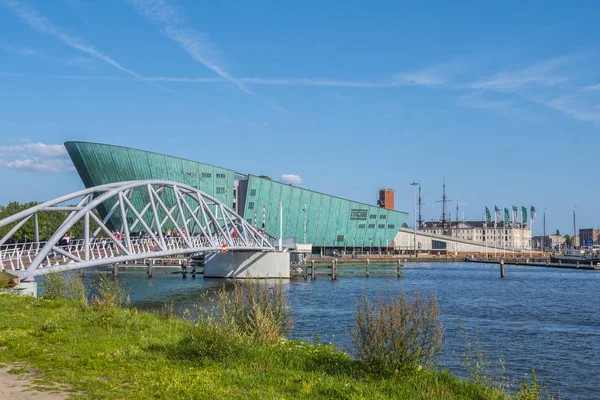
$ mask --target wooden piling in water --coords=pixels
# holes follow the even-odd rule
[[[152,278],[152,260],[148,260],[146,261],[147,269],[147,276],[148,278]]]
[[[114,264],[113,265],[113,269],[112,274],[114,278],[118,277],[118,264],[116,263]]]
[[[397,277],[399,280],[401,273],[400,269],[401,267],[401,263],[399,259],[398,258],[397,267]]]
[[[78,276],[79,278],[83,278],[84,276],[83,269],[79,269],[78,272]]]
[[[311,260],[311,279],[312,281],[316,280],[316,277],[315,264],[314,260]]]
[[[195,279],[196,277],[196,272],[197,274],[196,269],[197,267],[195,263],[192,267],[192,278]]]
[[[187,277],[187,261],[185,260],[184,259],[181,263],[182,275],[183,279],[186,279]]]
[[[332,281],[336,280],[336,261],[334,260],[332,260],[331,269],[331,279]]]
[[[366,276],[368,279],[369,275],[369,260],[367,257],[366,262]]]
[[[501,260],[500,265],[500,274],[501,279],[505,277],[504,268],[504,260]]]

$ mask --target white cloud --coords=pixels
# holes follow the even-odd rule
[[[440,85],[446,83],[447,79],[440,74],[436,72],[430,71],[420,71],[422,72],[406,73],[398,74],[394,75],[394,80],[396,84],[415,85],[427,86]]]
[[[281,180],[287,183],[290,183],[294,185],[298,185],[298,184],[302,183],[302,179],[298,175],[294,174],[283,174],[281,178],[283,179]]]
[[[177,44],[196,61],[215,73],[224,80],[233,84],[240,90],[245,93],[264,103],[268,107],[280,112],[287,112],[284,108],[274,103],[263,100],[256,94],[248,89],[242,81],[231,74],[226,70],[220,58],[220,53],[215,45],[202,33],[183,25],[183,19],[180,15],[179,10],[165,0],[127,0],[136,10],[150,20],[160,24],[163,26],[162,32],[174,42]]]
[[[477,89],[491,90],[503,92],[514,92],[529,86],[537,85],[546,86],[553,86],[567,81],[571,78],[557,73],[557,70],[566,65],[573,58],[568,56],[553,58],[536,63],[517,70],[502,72],[495,75],[487,79],[475,82],[471,86]]]
[[[71,172],[75,170],[68,157],[66,150],[63,145],[53,144],[47,144],[39,143],[27,143],[20,145],[16,145],[0,146],[0,165],[9,168],[48,173]]]
[[[170,24],[178,24],[183,22],[177,7],[168,3],[163,0],[125,0],[133,7],[147,18],[159,23]]]
[[[73,37],[65,33],[58,27],[54,25],[51,21],[40,14],[31,6],[17,0],[0,0],[0,1],[16,15],[22,19],[30,26],[34,29],[44,34],[48,34],[58,39],[66,45],[81,52],[100,60],[131,76],[140,79],[144,78],[141,75],[125,67],[110,57],[104,54],[92,46],[86,43],[80,38]],[[151,84],[167,91],[171,92],[173,91],[154,83]]]
[[[63,64],[67,66],[88,66],[91,64],[91,60],[87,57],[80,56],[68,57],[63,57],[51,56],[46,54],[42,51],[24,46],[14,45],[0,45],[0,50],[9,52],[23,56],[31,57]]]

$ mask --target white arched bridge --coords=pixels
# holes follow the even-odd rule
[[[2,269],[24,281],[31,281],[37,276],[52,273],[138,260],[199,253],[221,252],[225,245],[227,251],[258,251],[269,252],[275,250],[269,240],[234,211],[214,198],[193,187],[171,181],[155,180],[142,180],[113,183],[89,188],[37,205],[0,221],[0,228],[10,229],[0,239],[0,257]],[[40,217],[42,213],[59,214],[62,222],[47,241],[40,241]],[[32,219],[34,241],[13,243],[18,232]],[[81,233],[77,239],[66,239],[65,235],[76,230]]]

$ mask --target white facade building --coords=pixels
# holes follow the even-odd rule
[[[490,247],[505,248],[515,250],[526,250],[531,249],[531,229],[527,224],[517,223],[512,223],[505,226],[503,221],[495,227],[493,223],[487,224],[483,221],[465,221],[453,222],[447,221],[443,229],[441,222],[424,222],[420,231],[434,234],[449,236],[453,238],[478,242],[485,244]]]

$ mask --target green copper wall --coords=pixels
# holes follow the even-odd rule
[[[250,175],[249,179],[247,195],[244,207],[244,218],[254,225],[254,211],[256,211],[257,227],[262,228],[263,206],[266,206],[266,231],[274,236],[279,236],[279,202],[283,203],[283,237],[296,237],[298,242],[302,242],[304,234],[304,204],[307,208],[306,216],[307,226],[307,242],[317,246],[369,246],[370,240],[373,246],[386,246],[391,244],[400,227],[405,221],[407,214],[351,201],[276,182]],[[366,219],[351,219],[351,209],[366,212]]]
[[[151,179],[163,179],[178,182],[192,186],[216,198],[224,203],[232,204],[233,188],[235,176],[234,171],[202,163],[151,152],[118,146],[83,142],[66,142],[65,146],[85,186],[89,187],[121,181]],[[132,197],[134,205],[138,206],[147,203],[147,193],[141,190],[137,190]],[[110,219],[114,227],[118,227],[120,223],[120,216],[115,215]],[[167,206],[172,206],[175,202],[175,198],[166,198]]]
[[[262,226],[262,206],[266,207],[266,231],[274,236],[279,236],[279,202],[283,203],[284,217],[283,221],[284,237],[296,237],[298,242],[303,242],[304,213],[302,208],[307,205],[307,242],[317,246],[370,246],[385,246],[391,244],[398,230],[407,217],[406,213],[388,210],[283,184],[254,176],[250,176],[242,215],[254,225],[254,212],[256,211],[258,228]],[[146,151],[111,145],[83,142],[66,142],[65,146],[83,182],[86,187],[127,180],[160,179],[175,181],[195,187],[204,192],[232,206],[235,171],[198,162]],[[133,194],[132,200],[136,206],[147,203],[147,195],[143,190]],[[351,219],[351,209],[366,213],[366,219]],[[116,228],[120,224],[120,217],[116,214],[111,220]],[[166,199],[168,207],[174,204],[175,199]]]

